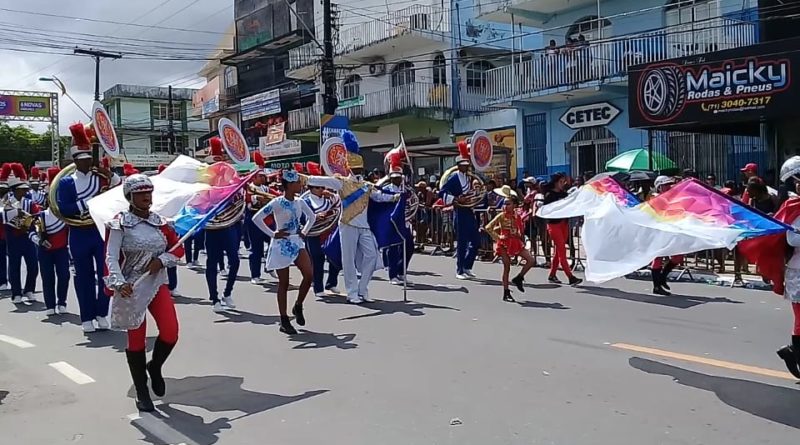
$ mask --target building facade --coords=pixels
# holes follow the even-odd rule
[[[515,109],[520,115],[523,136],[522,147],[523,160],[517,168],[541,175],[563,170],[574,175],[603,171],[605,162],[624,151],[651,145],[674,160],[683,168],[692,167],[702,174],[715,173],[719,179],[738,177],[738,166],[750,162],[766,162],[767,146],[765,134],[740,135],[633,129],[629,125],[628,83],[629,67],[681,57],[694,56],[751,45],[759,41],[759,15],[756,0],[641,1],[625,0],[563,2],[532,0],[512,0],[500,3],[493,0],[476,0],[478,16],[486,20],[519,23],[538,28],[536,33],[542,37],[542,46],[536,49],[529,48],[511,64],[490,70],[487,74],[487,106]]]
[[[171,90],[172,98],[172,110],[170,114],[170,88],[118,84],[103,92],[103,102],[114,124],[123,153],[128,161],[138,168],[153,168],[162,163],[169,163],[179,153],[192,154],[198,139],[208,132],[208,121],[193,117],[192,98],[196,90],[176,87]],[[175,148],[174,153],[170,146],[170,122],[173,129]]]

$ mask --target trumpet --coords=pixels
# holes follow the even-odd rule
[[[78,218],[70,218],[63,215],[58,208],[57,197],[61,178],[72,174],[76,169],[76,165],[71,163],[57,174],[50,185],[47,197],[48,206],[54,216],[66,223],[67,225],[77,227],[86,227],[94,224],[94,222],[88,214],[82,216]],[[99,171],[98,167],[93,167],[92,171],[105,179],[105,184],[98,193],[102,193],[108,190],[111,180],[107,175]]]
[[[259,202],[252,205],[253,209],[256,210],[260,209],[264,205],[273,199],[278,197],[272,194],[261,190],[256,186],[251,183],[248,183],[247,186],[249,193],[256,196],[265,198],[263,202]]]

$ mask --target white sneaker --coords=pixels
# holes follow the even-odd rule
[[[339,289],[335,287],[327,288],[325,292],[330,295],[340,295],[341,293]]]
[[[363,302],[370,302],[372,301],[369,296],[368,294],[363,294],[365,295],[360,295],[359,297],[362,301]]]
[[[23,301],[26,302],[31,303],[36,302],[36,299],[33,292],[25,292],[23,296]]]
[[[471,278],[476,278],[477,276],[470,270],[465,270],[464,273],[467,276]]]
[[[10,288],[8,284],[7,283],[5,284],[0,285],[0,291],[6,291]]]
[[[222,304],[222,303],[218,301],[218,302],[215,303],[212,308],[213,312],[218,313],[225,312],[226,309],[225,308]]]
[[[315,293],[315,295],[317,298],[321,298],[326,296],[327,295],[326,292],[319,292]]]
[[[251,284],[258,285],[262,285],[267,283],[267,280],[261,277],[257,278],[252,278],[250,281]]]
[[[110,325],[106,317],[98,317],[100,316],[96,317],[97,325],[97,329],[100,330],[106,330],[110,329]]]
[[[23,297],[18,295],[16,296],[12,296],[12,303],[15,304],[22,304],[23,302]]]
[[[93,321],[82,322],[82,328],[84,333],[92,333],[96,331],[96,329]]]
[[[232,298],[232,296],[227,296],[222,299],[224,305],[231,309],[236,308],[236,306]]]
[[[390,283],[393,285],[403,285],[403,280],[397,277],[390,279]]]
[[[46,316],[52,316],[56,315],[56,309],[49,309],[45,311]]]
[[[469,277],[465,274],[456,274],[455,278],[459,280],[467,280]]]
[[[182,295],[176,290],[171,290],[170,293],[172,297],[181,297]]]
[[[219,274],[225,276],[223,275],[227,275],[226,269],[224,268],[222,268],[218,270],[218,272]],[[224,277],[223,278],[224,280]]]
[[[66,314],[67,312],[67,307],[64,305],[58,305],[56,309],[59,314]]]
[[[361,296],[357,296],[355,297],[348,297],[347,299],[348,303],[355,304],[360,304],[364,302],[363,298]]]
[[[402,275],[397,277],[400,280],[401,284],[404,282],[409,286],[412,285],[412,281],[407,279],[405,276]]]

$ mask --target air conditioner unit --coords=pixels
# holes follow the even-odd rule
[[[377,76],[381,76],[386,74],[386,66],[385,61],[377,61],[369,64],[369,71],[370,75]]]

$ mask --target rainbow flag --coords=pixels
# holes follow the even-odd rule
[[[590,180],[583,186],[573,192],[566,198],[550,204],[539,209],[537,216],[544,218],[570,218],[583,216],[601,203],[608,197],[621,207],[633,207],[641,203],[637,197],[630,192],[618,181],[608,174],[599,174]]]

